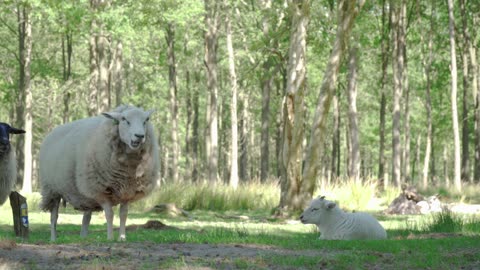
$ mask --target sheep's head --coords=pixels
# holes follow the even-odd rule
[[[6,153],[10,148],[10,144],[9,137],[10,134],[21,134],[25,133],[25,131],[20,129],[15,128],[6,123],[0,122],[0,154]]]
[[[141,109],[137,108],[130,108],[126,110],[121,112],[115,112],[117,111],[101,113],[106,117],[114,120],[118,125],[118,130],[121,141],[127,145],[131,150],[139,150],[144,143],[146,138],[147,128],[148,121],[150,116],[153,112],[153,110],[145,111]]]
[[[325,219],[329,216],[332,211],[336,206],[336,203],[331,201],[325,200],[324,196],[312,200],[309,206],[304,211],[300,217],[301,222],[305,224],[319,224]]]

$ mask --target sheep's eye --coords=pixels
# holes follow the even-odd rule
[[[130,125],[130,122],[124,117],[123,116],[121,120],[124,121],[129,125]]]
[[[313,208],[312,207],[311,212],[319,210],[318,208]]]

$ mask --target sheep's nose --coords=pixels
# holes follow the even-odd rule
[[[146,135],[140,134],[135,134],[135,136],[139,139],[143,139],[145,136]]]

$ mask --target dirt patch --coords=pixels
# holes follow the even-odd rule
[[[110,269],[156,269],[160,266],[164,269],[169,267],[191,269],[232,268],[235,259],[252,260],[272,256],[311,256],[328,257],[327,252],[322,250],[309,250],[295,251],[262,245],[188,244],[121,243],[112,243],[110,244],[73,244],[65,245],[43,244],[36,245],[32,244],[5,244],[6,248],[0,244],[0,269]],[[172,265],[172,263],[181,261],[181,265]]]

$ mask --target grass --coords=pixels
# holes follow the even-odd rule
[[[321,188],[316,194],[323,194],[338,202],[342,208],[358,209],[373,213],[387,230],[389,240],[353,241],[319,241],[316,226],[304,225],[295,220],[278,219],[271,216],[271,211],[278,202],[278,186],[272,182],[265,184],[256,183],[241,186],[235,191],[224,185],[209,186],[205,184],[187,185],[173,184],[164,186],[147,199],[136,203],[131,207],[127,224],[143,224],[149,220],[159,220],[175,229],[156,231],[142,229],[127,232],[127,244],[141,243],[146,245],[186,243],[193,244],[216,244],[265,246],[290,251],[285,254],[261,254],[251,257],[239,256],[228,258],[205,257],[193,259],[184,254],[159,261],[145,261],[137,269],[190,269],[200,267],[218,269],[367,269],[373,268],[388,269],[438,269],[479,268],[480,262],[475,254],[480,253],[480,217],[472,215],[456,215],[450,212],[419,216],[381,216],[379,209],[385,209],[389,203],[399,193],[394,189],[388,189],[382,193],[377,192],[374,184],[369,182],[352,186],[349,182]],[[85,238],[79,236],[82,215],[68,206],[61,209],[58,228],[58,244],[98,245],[115,247],[119,243],[106,240],[106,227],[103,213],[95,213],[92,217],[89,237]],[[39,194],[27,195],[29,206],[30,236],[28,243],[45,245],[49,243],[49,214],[38,211]],[[146,210],[161,202],[173,202],[178,206],[189,210],[193,218],[159,215]],[[0,240],[13,240],[20,242],[13,234],[10,205],[6,202],[0,209]],[[84,262],[84,269],[115,269],[125,255],[119,254],[111,258],[94,258]],[[248,219],[229,219],[224,216],[247,216]],[[113,223],[118,226],[118,214]]]

